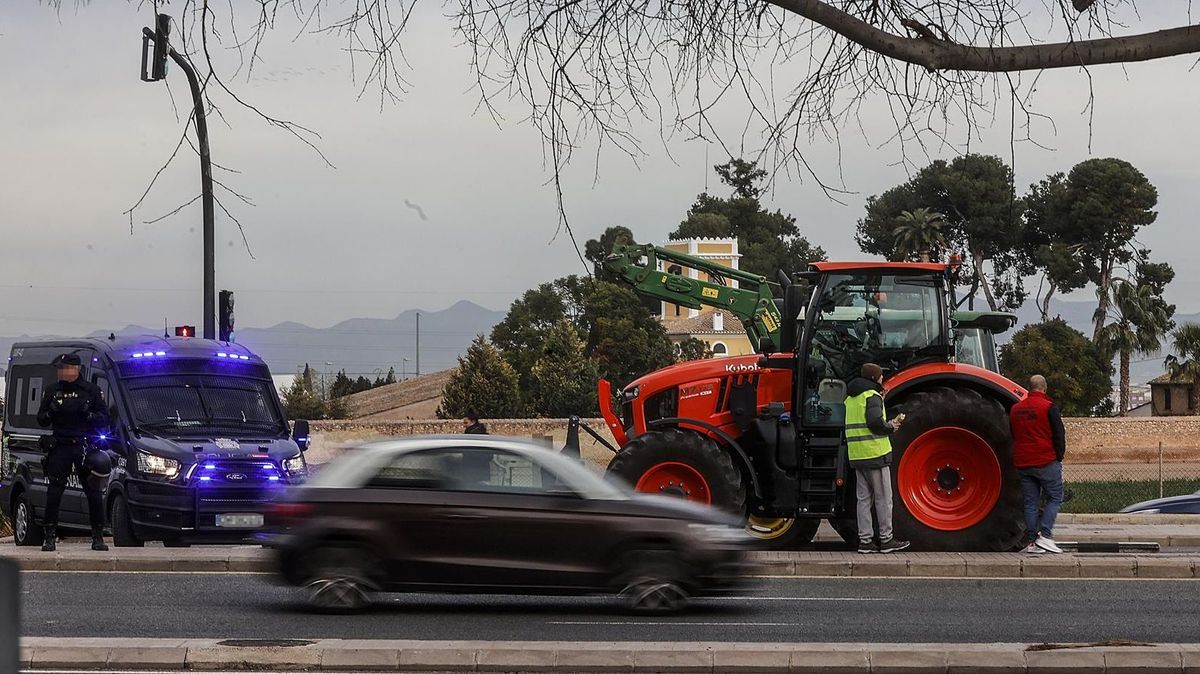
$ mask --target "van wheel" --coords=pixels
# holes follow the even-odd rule
[[[659,615],[679,612],[686,607],[690,597],[684,581],[684,574],[678,561],[673,553],[667,550],[641,550],[628,553],[621,562],[622,572],[618,580],[619,598],[627,610],[633,613]]]
[[[330,546],[319,548],[311,553],[307,561],[308,569],[304,586],[310,606],[318,611],[326,613],[349,613],[361,610],[370,604],[372,592],[376,589],[372,581],[373,557],[368,551],[353,547]]]
[[[123,496],[118,495],[114,499],[110,512],[110,521],[114,545],[118,547],[144,547],[144,542],[137,537],[134,531],[128,510],[127,504]]]
[[[40,546],[44,539],[44,530],[37,526],[33,517],[33,511],[28,499],[26,492],[21,492],[17,497],[13,510],[13,521],[14,543],[19,546]]]

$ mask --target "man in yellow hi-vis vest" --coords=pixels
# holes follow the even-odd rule
[[[858,552],[863,554],[879,552],[892,553],[909,547],[909,542],[894,539],[892,525],[891,446],[889,435],[898,429],[904,418],[903,414],[888,422],[882,395],[883,370],[878,364],[868,363],[861,367],[861,376],[849,382],[847,392],[845,433],[850,464],[856,470],[857,521],[859,541]],[[875,545],[872,518],[872,507],[878,524],[879,546]]]

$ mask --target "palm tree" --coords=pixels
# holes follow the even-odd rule
[[[930,262],[933,251],[941,249],[945,246],[943,231],[945,224],[945,215],[927,208],[918,208],[912,211],[904,211],[897,217],[894,231],[897,254],[904,260],[919,255],[921,262]]]
[[[1100,346],[1110,355],[1115,351],[1119,356],[1119,389],[1118,416],[1126,416],[1129,408],[1130,388],[1130,360],[1133,353],[1147,355],[1155,353],[1162,348],[1161,340],[1173,327],[1170,312],[1155,288],[1146,284],[1137,285],[1124,279],[1114,280],[1110,290],[1109,314],[1112,322],[1105,326],[1100,333]]]
[[[1173,381],[1179,380],[1190,384],[1189,391],[1189,411],[1195,415],[1200,407],[1200,340],[1200,324],[1189,323],[1180,326],[1171,333],[1175,354],[1168,355],[1165,360],[1165,365],[1170,373]]]

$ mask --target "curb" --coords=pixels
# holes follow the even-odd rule
[[[754,568],[751,577],[903,577],[926,578],[1159,578],[1188,579],[1200,577],[1200,555],[1161,553],[1143,554],[1070,554],[1033,556],[1021,553],[899,553],[887,555],[859,555],[855,553],[809,552],[761,552],[750,555]],[[261,554],[187,556],[154,550],[144,554],[95,553],[87,550],[31,554],[14,557],[24,572],[165,572],[272,573],[274,569],[271,559]]]
[[[1200,670],[1200,644],[890,644],[834,643],[820,644],[653,642],[596,643],[582,642],[448,642],[349,640],[296,641],[289,645],[260,641],[152,639],[68,639],[41,637],[23,639],[20,658],[22,668],[201,670],[244,669],[275,671],[349,671],[578,672],[613,672],[802,674],[810,672],[898,673],[937,672],[1104,672],[1149,671],[1181,673]]]

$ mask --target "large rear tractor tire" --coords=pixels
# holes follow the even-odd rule
[[[1012,442],[1007,412],[1000,402],[973,389],[941,387],[906,396],[888,412],[901,411],[907,415],[902,427],[892,436],[895,536],[912,541],[913,550],[954,551],[1011,551],[1018,546],[1024,534],[1022,494],[1019,477],[1012,460]]]
[[[748,514],[748,493],[747,480],[729,453],[710,438],[689,430],[670,428],[647,433],[631,441],[614,457],[608,468],[608,475],[621,479],[639,492],[672,496],[707,505],[741,516]],[[790,550],[811,542],[821,521],[814,519],[747,517],[747,532],[757,540],[762,549]]]

